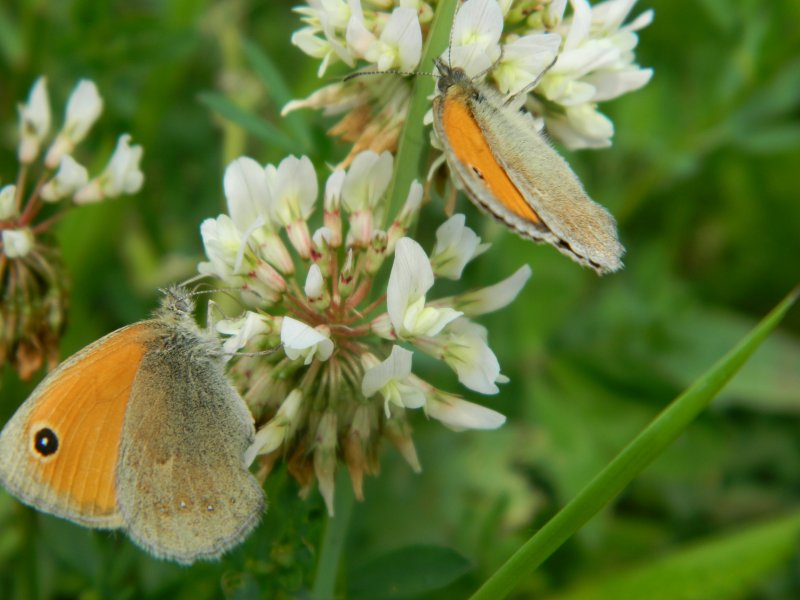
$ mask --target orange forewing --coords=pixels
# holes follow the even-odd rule
[[[119,331],[89,348],[73,363],[64,367],[36,400],[26,425],[26,437],[30,441],[40,427],[50,427],[59,436],[59,451],[51,458],[43,460],[35,454],[31,441],[28,447],[31,471],[37,479],[60,503],[64,503],[79,514],[89,518],[113,515],[116,511],[115,474],[125,413],[133,382],[146,349],[145,343],[149,337],[150,324],[143,322]]]
[[[542,221],[527,202],[495,158],[478,124],[475,120],[469,108],[458,96],[448,95],[444,100],[442,124],[453,152],[460,162],[477,172],[495,198],[516,215],[535,224]]]

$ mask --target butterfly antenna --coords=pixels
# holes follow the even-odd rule
[[[507,99],[503,104],[506,105],[513,104],[516,99],[527,94],[536,87],[544,76],[556,63],[558,59],[558,54],[553,59],[537,76],[534,80],[517,93]]]
[[[387,74],[403,76],[408,76],[425,75],[425,73],[411,72],[402,71],[396,70],[379,70],[377,71],[363,71],[349,74],[343,78],[343,82],[349,81],[358,77],[373,75],[380,75]]]

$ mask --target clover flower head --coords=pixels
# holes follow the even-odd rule
[[[439,231],[433,256],[407,234],[419,214],[422,187],[415,181],[402,208],[394,215],[385,215],[385,200],[393,166],[392,154],[364,151],[354,156],[349,167],[333,170],[322,187],[317,184],[314,167],[306,157],[290,157],[274,167],[243,158],[235,159],[225,172],[224,187],[230,213],[202,222],[201,233],[208,261],[199,264],[199,272],[220,279],[226,287],[237,289],[245,311],[241,317],[219,321],[215,329],[224,339],[223,348],[231,357],[231,374],[260,426],[247,458],[258,461],[265,473],[283,457],[306,495],[315,481],[329,509],[333,511],[334,477],[340,461],[347,466],[356,495],[363,498],[363,476],[377,473],[380,441],[387,438],[416,471],[420,467],[411,436],[408,412],[421,411],[455,429],[498,427],[504,417],[435,387],[412,373],[413,355],[422,352],[440,361],[468,389],[488,394],[497,392],[496,383],[504,381],[497,359],[488,346],[486,333],[455,306],[465,305],[473,316],[510,302],[528,276],[503,284],[504,295],[487,300],[478,290],[446,298],[430,299],[437,275],[431,261],[444,276],[457,280],[467,263],[486,249],[460,214],[450,219]],[[291,231],[312,231],[307,222],[320,207],[325,225],[300,241]],[[286,256],[294,267],[290,272],[284,263]]]
[[[446,63],[463,69],[470,77],[484,77],[501,92],[525,106],[548,129],[548,133],[570,148],[609,147],[614,132],[613,123],[598,110],[598,103],[608,101],[646,85],[653,70],[639,67],[635,61],[636,33],[652,21],[652,9],[625,23],[636,0],[608,0],[591,5],[587,0],[571,0],[569,13],[566,0],[532,3],[517,8],[510,0],[467,0],[460,5],[452,25],[450,46],[440,58]],[[339,0],[327,2],[309,1],[309,6],[296,9],[306,26],[294,34],[293,41],[305,53],[320,60],[320,77],[335,61],[366,71],[398,70],[412,73],[418,66],[435,3],[392,0],[379,3],[346,2]],[[408,107],[410,81],[391,76],[362,77],[325,86],[307,98],[289,103],[283,112],[304,108],[319,108],[329,115],[343,115],[330,132],[355,145],[343,164],[347,165],[358,152],[368,148],[378,152],[395,149],[399,130]]]
[[[50,141],[52,115],[46,77],[39,77],[34,83],[25,103],[19,105],[19,141],[17,152],[20,168],[15,185],[0,187],[0,293],[4,299],[0,306],[0,316],[5,334],[0,336],[0,365],[10,362],[23,379],[27,379],[44,364],[51,368],[57,363],[59,338],[63,327],[67,301],[67,286],[59,249],[46,234],[58,217],[73,206],[138,192],[145,179],[139,167],[143,148],[130,144],[130,135],[120,136],[117,147],[103,173],[90,180],[88,170],[78,160],[78,145],[84,140],[102,112],[103,102],[96,85],[91,80],[81,80],[68,98],[62,127]]]

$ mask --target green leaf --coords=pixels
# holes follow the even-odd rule
[[[372,560],[360,567],[349,577],[348,596],[362,600],[397,600],[412,597],[439,589],[449,584],[470,570],[470,562],[451,548],[419,545],[397,549]]]
[[[294,98],[286,81],[270,57],[263,52],[260,47],[249,40],[245,40],[243,48],[244,54],[250,65],[265,87],[267,92],[279,109]],[[283,117],[301,145],[303,154],[307,154],[311,148],[312,142],[311,131],[306,121],[299,114],[291,113]]]
[[[248,111],[236,105],[223,95],[212,92],[204,92],[199,95],[200,101],[213,111],[240,126],[249,133],[272,145],[278,146],[289,152],[297,152],[297,143],[276,127]]]
[[[778,324],[796,300],[800,291],[799,287],[789,295],[750,332],[744,339],[666,408],[593,479],[586,487],[498,569],[471,598],[478,600],[496,600],[504,597],[588,521],[619,494],[636,475],[644,469],[679,436],[736,373]]]
[[[769,573],[788,560],[796,549],[800,530],[800,512],[768,521],[719,536],[711,537],[681,548],[664,557],[633,567],[580,583],[570,589],[546,600],[603,600],[609,598],[646,598],[650,600],[688,600],[741,598]]]

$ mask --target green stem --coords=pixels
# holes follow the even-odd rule
[[[321,546],[316,576],[311,594],[312,600],[332,600],[336,597],[335,590],[340,560],[346,537],[351,513],[353,507],[354,497],[350,482],[345,469],[340,467],[337,474],[335,498],[335,516],[329,517]]]
[[[390,220],[396,216],[406,200],[411,184],[423,170],[423,159],[430,144],[423,119],[430,106],[429,96],[434,92],[434,78],[420,75],[415,77],[406,120],[399,141],[389,199],[387,216]],[[433,68],[433,60],[440,55],[447,47],[457,0],[440,0],[435,11],[420,63],[420,69]]]
[[[800,287],[794,290],[737,345],[664,410],[626,447],[570,502],[532,537],[493,574],[472,597],[472,600],[497,600],[509,594],[517,584],[529,575],[570,537],[621,492],[630,481],[666,449],[704,409],[777,325],[800,295]]]

